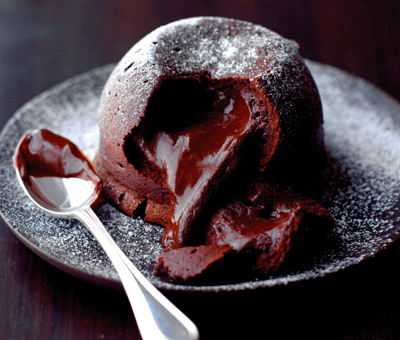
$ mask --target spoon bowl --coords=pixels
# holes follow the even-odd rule
[[[97,185],[93,182],[77,178],[43,177],[31,177],[32,186],[28,188],[23,183],[20,176],[18,176],[23,187],[34,203],[37,205],[47,213],[59,217],[70,217],[71,213],[79,210],[92,204],[96,200],[99,195],[99,190]]]
[[[82,152],[70,141],[47,130],[37,130],[25,135],[20,141],[13,157],[17,178],[30,199],[47,214],[63,218],[75,218],[82,222],[98,241],[112,262],[120,278],[128,297],[138,325],[139,330],[144,340],[168,339],[187,340],[195,340],[200,337],[196,326],[146,279],[122,251],[109,234],[97,216],[90,207],[101,194],[101,180],[94,166]]]

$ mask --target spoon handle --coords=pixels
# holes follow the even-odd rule
[[[195,340],[199,338],[199,333],[194,323],[190,320],[149,282],[134,265],[121,250],[109,234],[97,216],[90,207],[87,207],[75,212],[75,217],[83,223],[98,241],[112,262],[123,284],[125,290],[128,297],[141,334],[144,340],[168,339],[187,340]]]

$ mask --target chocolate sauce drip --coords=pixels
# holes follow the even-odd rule
[[[231,87],[216,88],[211,86],[206,87],[196,93],[198,97],[192,99],[198,105],[180,105],[176,107],[176,112],[164,112],[171,106],[167,105],[149,106],[147,119],[149,123],[136,136],[136,142],[144,157],[163,177],[171,199],[171,222],[166,230],[164,242],[174,247],[186,243],[185,234],[190,234],[191,225],[214,187],[217,178],[224,178],[233,166],[235,151],[241,144],[242,138],[246,133],[251,122],[249,109],[245,100],[238,89]],[[175,119],[169,124],[160,123],[165,116],[170,117],[182,117],[182,119]],[[165,103],[164,89],[157,97],[159,102]],[[193,86],[188,80],[180,83]]]
[[[201,122],[186,127],[180,131],[173,133],[162,131],[158,132],[146,146],[148,157],[162,169],[167,175],[168,186],[172,195],[173,217],[173,223],[178,224],[183,211],[205,181],[209,181],[227,157],[232,145],[244,130],[249,120],[249,112],[243,98],[237,93],[233,96],[228,97],[222,92],[220,97],[213,107],[211,112],[207,112],[207,114]]]

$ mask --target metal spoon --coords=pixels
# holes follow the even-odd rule
[[[198,330],[194,324],[147,280],[121,250],[108,233],[97,216],[90,207],[99,195],[101,190],[100,180],[94,167],[87,158],[77,147],[67,140],[46,130],[37,130],[24,136],[17,147],[14,157],[14,164],[19,181],[28,196],[41,209],[48,214],[62,218],[75,218],[82,222],[98,241],[112,262],[122,282],[136,319],[141,334],[144,340],[167,339],[195,340],[199,338]],[[73,155],[72,164],[75,170],[62,171],[53,176],[52,172],[61,161],[68,162],[65,158],[65,154]],[[49,151],[45,143],[52,144],[39,135],[44,131],[56,141],[54,148]],[[32,151],[33,146],[28,144],[36,137],[36,144],[43,144]],[[62,149],[63,155],[54,156],[54,151]],[[30,155],[31,160],[24,159],[23,150]],[[49,160],[49,152],[53,158],[64,157],[64,159]],[[32,161],[35,156],[35,164],[26,164]],[[40,173],[37,169],[46,169]],[[83,162],[79,168],[79,161]]]

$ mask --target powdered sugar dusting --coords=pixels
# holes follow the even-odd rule
[[[107,204],[98,211],[99,217],[120,246],[147,277],[158,287],[171,290],[212,291],[231,291],[273,286],[309,279],[328,274],[358,263],[365,258],[373,255],[394,241],[400,233],[400,214],[399,209],[400,187],[400,165],[397,157],[400,153],[400,105],[395,101],[368,83],[339,70],[312,62],[308,62],[321,94],[324,109],[326,145],[333,162],[334,174],[323,201],[336,220],[337,225],[326,237],[324,247],[318,247],[276,273],[269,276],[236,284],[213,286],[182,286],[163,282],[153,275],[153,271],[161,246],[162,228],[126,216]],[[93,281],[116,282],[118,277],[110,262],[88,231],[77,221],[55,219],[40,212],[26,197],[19,186],[12,165],[11,157],[19,139],[26,130],[45,127],[69,138],[90,155],[94,155],[98,147],[97,110],[100,94],[113,66],[107,66],[70,80],[34,99],[17,112],[2,132],[0,148],[0,208],[3,216],[13,231],[43,257],[64,269]]]
[[[279,75],[285,66],[293,63],[297,65],[298,51],[298,45],[263,27],[246,22],[224,18],[208,17],[200,17],[177,21],[157,29],[138,42],[122,59],[106,85],[100,112],[113,112],[124,121],[123,115],[132,107],[132,101],[136,102],[132,111],[139,117],[145,110],[149,96],[159,84],[162,79],[181,75],[207,73],[213,78],[218,79],[233,77],[242,77],[246,79],[255,79],[265,77],[266,67],[269,73]],[[107,116],[100,116],[100,126],[107,126],[114,123]],[[113,106],[114,102],[106,99],[118,95],[118,109]],[[123,127],[125,135],[125,130],[129,126]]]
[[[129,64],[131,60],[156,62],[156,66],[162,65],[162,75],[178,75],[194,73],[209,70],[212,77],[223,78],[234,76],[244,77],[252,79],[261,76],[265,71],[266,65],[271,68],[272,73],[274,67],[281,68],[282,64],[289,63],[298,52],[298,45],[293,41],[287,39],[261,26],[239,20],[211,17],[201,17],[181,20],[159,28],[151,33],[134,46],[121,61],[124,65]]]

